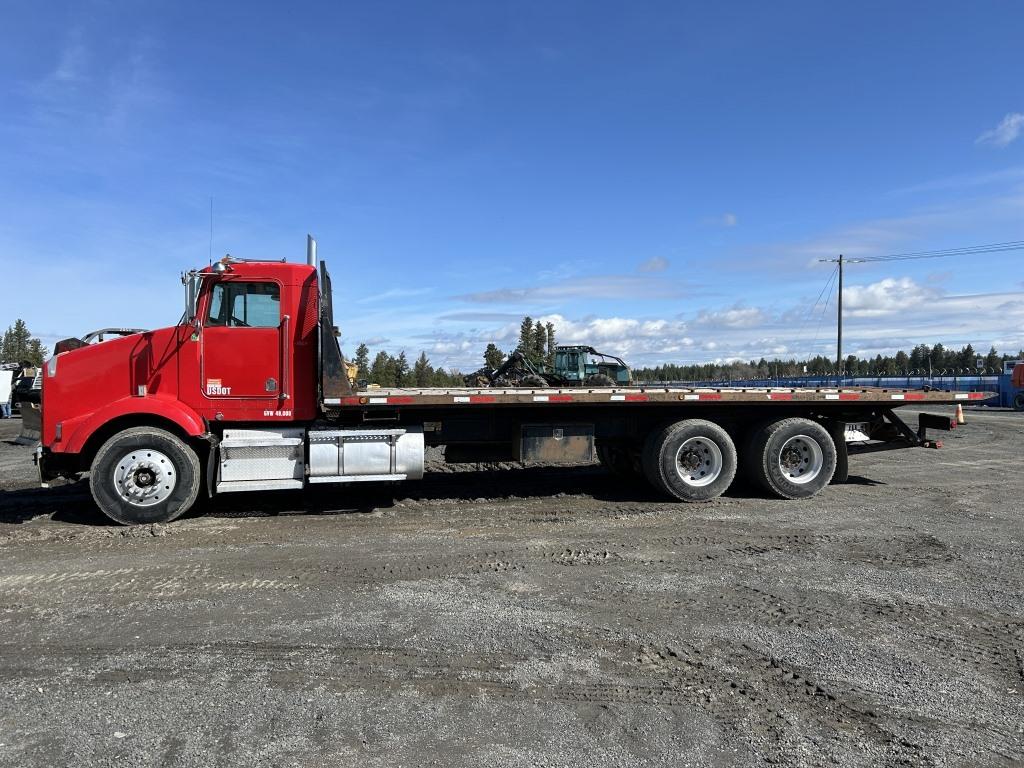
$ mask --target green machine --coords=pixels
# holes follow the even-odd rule
[[[552,375],[558,379],[560,384],[567,386],[579,386],[585,384],[589,386],[629,386],[632,380],[631,371],[621,358],[599,352],[589,346],[556,346]]]
[[[534,363],[520,351],[516,351],[496,370],[482,369],[464,378],[467,386],[524,387],[578,387],[582,386],[595,387],[630,386],[632,382],[631,370],[621,358],[596,351],[592,346],[556,346],[553,366]]]

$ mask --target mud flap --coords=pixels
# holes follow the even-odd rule
[[[41,410],[39,404],[31,403],[22,401],[21,406],[21,411],[22,427],[21,432],[15,440],[16,443],[23,445],[34,445],[40,442],[41,438]]]

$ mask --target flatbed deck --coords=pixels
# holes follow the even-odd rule
[[[775,402],[851,403],[860,402],[897,407],[908,403],[953,404],[990,398],[992,393],[931,390],[864,388],[702,388],[656,387],[583,389],[577,388],[376,388],[363,391],[351,396],[324,399],[324,406],[343,408],[394,406],[417,407],[496,405],[524,405],[537,406],[574,403],[595,405],[638,404],[730,403],[765,404]]]

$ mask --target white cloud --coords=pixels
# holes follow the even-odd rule
[[[995,128],[983,132],[976,140],[976,144],[986,144],[1001,148],[1007,146],[1018,138],[1024,128],[1024,114],[1017,112],[1007,114]]]
[[[660,272],[665,270],[669,265],[668,259],[661,257],[653,257],[641,263],[638,268],[638,271],[644,273]]]
[[[835,303],[814,322],[803,324],[809,308],[803,303],[792,307],[741,306],[708,307],[683,317],[655,317],[605,316],[571,317],[552,313],[533,318],[556,325],[558,344],[590,344],[599,350],[622,357],[630,366],[641,367],[673,362],[681,363],[811,357],[819,353],[831,358],[835,353]],[[848,285],[844,294],[844,347],[863,356],[911,349],[915,344],[940,342],[957,347],[970,343],[980,349],[995,344],[999,350],[1012,352],[1024,345],[1024,293],[1015,286],[1000,294],[953,294],[909,277],[894,277],[863,284]],[[434,362],[471,371],[480,365],[482,350],[490,340],[507,350],[515,345],[519,329],[517,318],[493,325],[454,331],[448,326],[423,333],[405,347],[410,352],[423,348],[439,358]]]
[[[1019,189],[1009,193],[931,207],[908,215],[868,220],[800,241],[774,244],[758,249],[756,256],[748,256],[734,262],[734,267],[767,269],[777,274],[781,267],[804,269],[810,266],[821,266],[818,259],[832,259],[841,254],[851,258],[889,254],[904,250],[920,250],[958,244],[956,238],[970,243],[980,231],[1011,226],[1017,228],[1024,212],[1024,196]],[[1016,239],[1014,234],[1005,239]]]
[[[738,214],[731,212],[725,212],[718,215],[703,218],[700,223],[705,226],[731,228],[738,226]]]
[[[472,303],[515,304],[520,305],[527,301],[550,303],[561,303],[572,298],[603,299],[653,298],[666,299],[677,298],[685,295],[687,286],[678,282],[642,275],[597,275],[578,277],[542,285],[517,288],[503,288],[460,295],[456,299]]]
[[[959,174],[931,180],[913,185],[891,190],[885,193],[888,196],[906,196],[953,190],[957,191],[986,186],[1014,184],[1024,178],[1024,166],[1014,166],[997,171],[967,174]]]
[[[410,289],[402,288],[392,288],[380,293],[362,297],[355,302],[360,304],[372,303],[389,300],[414,297],[423,295],[433,290],[432,288],[423,288]]]
[[[50,76],[50,80],[65,83],[79,82],[85,79],[86,68],[88,61],[88,51],[83,42],[80,30],[73,30],[68,43],[61,49],[57,65]]]
[[[701,310],[698,314],[694,324],[706,327],[747,328],[762,325],[768,320],[764,311],[758,308],[737,306],[724,310],[713,311]]]
[[[851,317],[875,317],[914,309],[938,297],[938,293],[934,289],[919,285],[909,277],[886,278],[874,283],[860,286],[856,285],[849,286],[844,292],[844,312]]]

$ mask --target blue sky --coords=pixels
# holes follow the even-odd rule
[[[22,316],[46,342],[111,324],[159,328],[180,315],[179,272],[209,260],[209,198],[214,197],[213,255],[303,259],[305,232],[313,232],[332,268],[345,348],[427,350],[435,364],[475,369],[487,341],[509,349],[523,314],[555,320],[563,341],[589,342],[640,364],[834,353],[832,310],[811,312],[831,269],[815,260],[1024,239],[1024,98],[1019,57],[1024,6],[1010,3],[606,3],[600,2],[126,3],[85,1],[6,5],[0,43],[0,282],[27,287],[2,292],[2,324]],[[851,266],[847,274],[847,351],[875,354],[921,342],[1024,347],[1024,251],[971,258]]]

